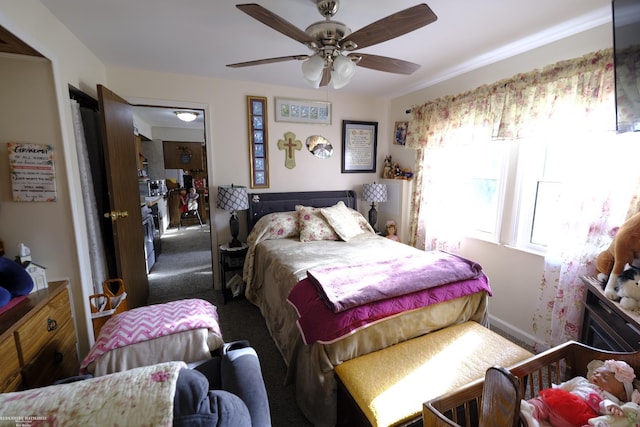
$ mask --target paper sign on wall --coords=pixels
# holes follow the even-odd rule
[[[49,145],[39,144],[8,143],[9,163],[9,169],[11,177],[12,192],[14,201],[27,202],[52,202],[56,201],[56,193],[53,146]]]

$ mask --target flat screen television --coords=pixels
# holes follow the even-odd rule
[[[614,43],[614,54],[615,74],[617,132],[640,131],[640,0],[612,0]]]

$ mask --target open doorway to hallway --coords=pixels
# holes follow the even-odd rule
[[[146,239],[153,243],[147,245],[147,258],[149,285],[148,304],[187,297],[186,295],[172,295],[175,288],[170,283],[188,283],[194,286],[179,287],[194,293],[213,288],[214,284],[210,226],[210,213],[207,158],[206,151],[204,110],[137,105],[133,109],[134,125],[139,146],[139,189],[143,211],[146,205],[153,220],[154,235]],[[187,210],[182,197],[193,188],[192,192],[197,195],[196,209]],[[180,120],[176,112],[195,112],[195,119],[187,122]]]

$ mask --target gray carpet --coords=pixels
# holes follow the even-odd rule
[[[311,425],[301,413],[296,405],[294,385],[284,385],[285,375],[285,365],[268,332],[260,312],[254,305],[243,299],[237,299],[223,304],[222,293],[213,289],[213,274],[219,274],[219,269],[211,254],[209,226],[201,227],[196,225],[177,229],[169,229],[162,237],[162,251],[149,275],[149,293],[148,304],[153,304],[188,298],[199,298],[209,301],[217,307],[220,325],[225,341],[245,339],[249,341],[258,354],[260,360],[271,409],[272,423],[274,427],[303,427]]]

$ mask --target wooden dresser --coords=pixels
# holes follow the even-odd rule
[[[613,351],[636,351],[640,349],[640,313],[623,309],[619,302],[609,300],[604,294],[601,283],[592,276],[581,276],[582,280],[586,286],[584,306],[583,322],[580,341],[588,345],[598,348]]]
[[[50,282],[48,289],[34,292],[14,307],[0,315],[0,376],[0,392],[8,392],[48,385],[57,380],[78,374],[79,366],[76,345],[76,333],[71,311],[68,281]]]

